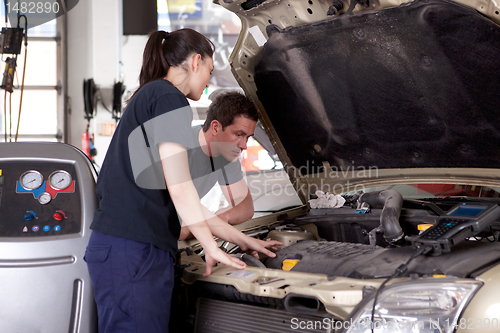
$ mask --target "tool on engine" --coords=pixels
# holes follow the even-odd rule
[[[451,247],[465,240],[478,234],[500,218],[500,208],[496,202],[463,202],[452,207],[444,216],[440,217],[436,224],[431,227],[418,236],[409,237],[413,247],[416,251],[422,248],[432,248],[432,255],[437,256],[451,251]]]

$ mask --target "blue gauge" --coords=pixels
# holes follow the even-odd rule
[[[20,178],[20,184],[24,189],[29,190],[34,190],[40,187],[43,183],[43,177],[41,173],[37,171],[33,170],[31,170],[23,173]]]

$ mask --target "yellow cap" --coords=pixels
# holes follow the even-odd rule
[[[419,224],[417,227],[419,231],[427,230],[429,228],[433,226],[433,224]]]
[[[433,275],[432,276],[432,277],[437,278],[444,278],[447,276],[443,274],[435,274]]]
[[[0,169],[0,176],[2,176],[2,169]]]
[[[301,260],[293,259],[286,259],[283,261],[282,270],[289,271]]]

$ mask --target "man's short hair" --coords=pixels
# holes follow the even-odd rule
[[[235,118],[239,116],[243,116],[249,119],[256,121],[258,120],[258,114],[253,103],[244,95],[236,91],[232,91],[219,95],[210,105],[207,112],[207,117],[203,126],[203,131],[207,132],[212,121],[216,120],[220,122],[223,130],[228,126],[234,123]]]

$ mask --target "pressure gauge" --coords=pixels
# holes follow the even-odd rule
[[[40,204],[42,204],[44,205],[49,203],[52,199],[51,195],[49,193],[45,192],[44,193],[40,194],[38,198],[38,202],[39,200]]]
[[[20,179],[20,183],[23,188],[27,190],[34,190],[38,188],[42,185],[43,181],[43,177],[41,173],[37,171],[31,170],[27,171],[21,175]]]
[[[62,170],[58,170],[58,171],[53,172],[49,177],[48,181],[50,186],[55,189],[58,190],[63,190],[67,188],[71,185],[72,181],[72,176],[67,172]]]

